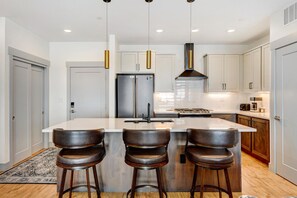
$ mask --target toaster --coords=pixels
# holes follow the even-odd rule
[[[240,110],[243,111],[250,111],[250,104],[246,103],[248,104],[240,104]]]

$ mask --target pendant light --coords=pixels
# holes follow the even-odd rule
[[[148,48],[146,52],[146,67],[147,69],[151,69],[151,62],[152,56],[151,58],[150,42],[150,3],[154,0],[145,0],[148,4]]]
[[[187,1],[190,5],[190,43],[192,43],[192,3],[196,0],[187,0]],[[193,49],[191,48],[189,48],[187,53],[188,53],[189,60],[188,63],[188,67],[189,69],[193,69]]]
[[[105,69],[109,69],[110,65],[110,54],[109,50],[108,35],[108,3],[112,1],[110,0],[103,0],[106,4],[106,48],[104,52],[104,65]]]

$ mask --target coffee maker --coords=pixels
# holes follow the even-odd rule
[[[262,102],[262,97],[250,97],[251,104],[250,107],[250,111],[256,112],[260,112],[259,111],[260,102]]]

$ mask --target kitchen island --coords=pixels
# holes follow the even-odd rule
[[[133,169],[124,163],[125,147],[122,138],[122,131],[124,128],[129,129],[161,129],[168,128],[171,132],[171,139],[168,147],[169,159],[169,163],[162,168],[163,179],[166,191],[190,191],[194,169],[194,165],[186,159],[186,163],[181,163],[180,158],[184,154],[184,150],[186,141],[186,128],[213,129],[223,129],[234,128],[241,132],[255,132],[256,129],[217,118],[194,118],[172,119],[173,122],[153,122],[149,123],[143,122],[137,123],[129,122],[125,122],[125,119],[115,118],[82,118],[61,123],[42,130],[45,135],[49,135],[56,128],[62,128],[66,130],[73,130],[94,129],[105,128],[105,134],[106,156],[97,168],[100,186],[102,191],[109,192],[125,192],[130,189],[132,178]],[[242,183],[241,170],[241,146],[240,141],[235,148],[231,149],[235,157],[235,163],[229,170],[232,190],[235,192],[241,192]],[[156,183],[155,171],[140,171],[138,178],[138,183]],[[216,171],[206,171],[207,176],[206,182],[210,184],[217,184]],[[85,172],[81,170],[74,180],[76,184],[81,184],[85,179]],[[226,187],[222,170],[220,178],[222,186]],[[58,188],[61,177],[61,171],[58,167]],[[68,183],[67,181],[66,188]]]

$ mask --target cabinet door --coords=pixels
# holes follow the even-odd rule
[[[252,89],[253,91],[257,91],[261,90],[261,48],[259,48],[253,51],[252,52],[252,74],[253,78],[252,85]]]
[[[224,55],[208,55],[207,58],[207,66],[208,84],[208,91],[213,92],[220,91],[224,91],[223,80],[224,71],[223,73],[224,67]]]
[[[267,163],[270,161],[270,142],[269,137],[270,139],[269,130],[269,121],[267,120],[260,119],[256,118],[252,118],[252,127],[257,129],[257,132],[253,133],[252,136],[252,153],[259,159]]]
[[[161,55],[156,55],[156,63],[155,82],[155,88],[156,92],[172,92],[174,89],[174,79],[175,59],[175,55],[163,55],[159,54]]]
[[[132,72],[136,72],[138,67],[138,53],[134,52],[122,52],[121,57],[121,72],[127,73]]]
[[[262,47],[262,91],[270,91],[271,79],[271,54],[270,45],[266,45]]]
[[[138,62],[139,66],[138,67],[138,71],[142,73],[155,73],[156,57],[155,52],[152,52],[151,55],[152,60],[151,61],[151,69],[147,69],[146,66],[146,52],[142,52],[138,53]]]
[[[225,55],[224,58],[224,78],[223,82],[225,83],[225,91],[239,91],[239,66],[240,64],[239,55]]]
[[[252,134],[249,132],[245,132],[241,133],[241,146],[242,150],[249,153],[250,151],[251,153],[251,146],[252,136],[251,138]],[[240,124],[247,126],[251,126],[251,119],[250,117],[238,115],[238,121],[236,121]]]
[[[251,87],[251,84],[253,80],[252,73],[252,57],[251,53],[247,53],[245,54],[244,55],[244,66],[243,70],[244,74],[244,83],[243,87],[245,91],[250,91]]]

